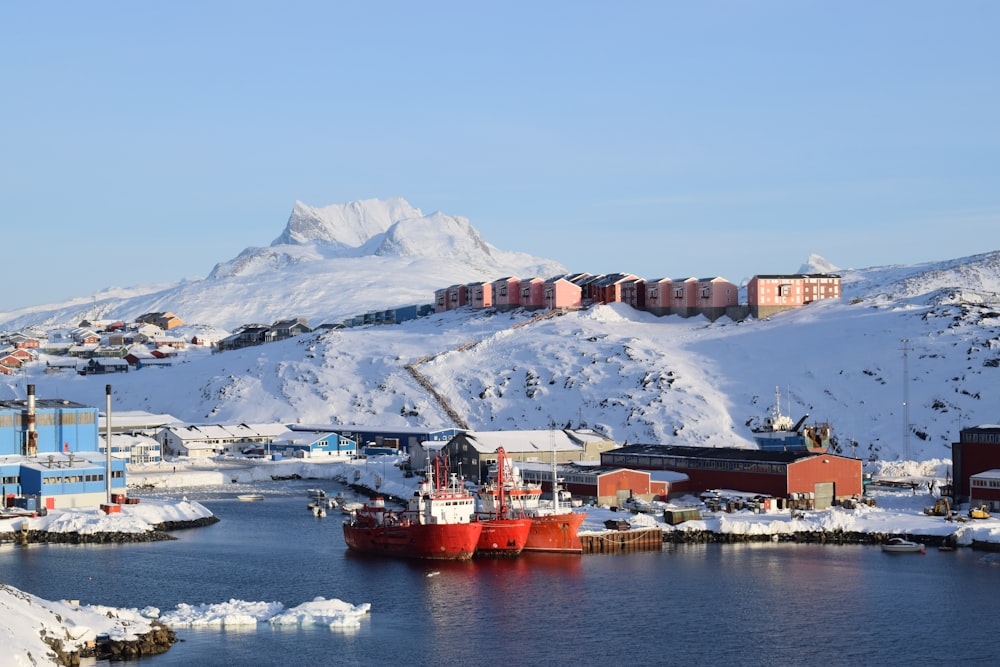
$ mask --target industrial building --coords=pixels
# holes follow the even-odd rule
[[[995,469],[976,474],[970,476],[970,507],[979,507],[985,504],[990,511],[1000,510],[1000,469]]]
[[[502,446],[508,457],[516,463],[542,463],[578,461],[598,462],[602,453],[618,446],[615,442],[597,431],[589,429],[550,429],[546,430],[504,431],[472,431],[460,432],[448,441],[441,451],[447,457],[450,470],[463,476],[471,482],[478,483],[488,480],[490,471],[497,463],[497,450]]]
[[[621,506],[627,498],[635,496],[647,501],[656,499],[665,500],[686,488],[688,480],[686,474],[669,471],[611,468],[593,464],[572,462],[557,465],[555,474],[562,489],[569,492],[572,497],[601,505]],[[517,467],[522,480],[528,484],[538,484],[543,492],[552,493],[552,464],[536,463],[519,463]]]
[[[717,448],[636,444],[624,446],[601,454],[601,466],[646,470],[669,470],[686,474],[689,479],[686,490],[693,493],[714,489],[731,489],[788,499],[794,494],[813,494],[816,509],[827,507],[839,500],[860,496],[863,492],[862,464],[860,460],[827,453],[819,454],[802,451],[786,452],[733,448]]]
[[[126,483],[125,460],[111,458],[109,474],[107,455],[100,455],[98,443],[98,409],[70,401],[57,399],[36,399],[34,385],[27,385],[27,399],[0,401],[0,490],[6,507],[19,506],[28,509],[47,509],[97,506],[107,501],[114,492],[124,492]]]
[[[982,425],[960,429],[959,442],[952,444],[952,458],[954,470],[954,500],[959,503],[970,501],[972,496],[971,478],[991,470],[1000,469],[1000,425]]]

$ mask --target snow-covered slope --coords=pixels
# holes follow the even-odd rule
[[[358,201],[315,209],[297,201],[283,233],[268,248],[247,248],[234,259],[217,264],[207,278],[165,286],[137,287],[127,291],[118,289],[68,303],[27,308],[11,313],[0,313],[0,326],[14,330],[34,324],[53,325],[79,322],[84,319],[132,319],[148,311],[171,311],[186,321],[231,329],[250,322],[270,323],[283,318],[304,317],[314,326],[366,312],[433,301],[434,290],[453,284],[495,279],[507,275],[550,277],[567,271],[560,263],[517,252],[502,251],[486,242],[467,219],[438,213],[426,215],[400,198]]]
[[[617,441],[721,446],[750,444],[749,421],[768,413],[778,386],[786,413],[832,422],[842,451],[882,458],[949,459],[950,445],[963,425],[1000,422],[993,394],[1000,368],[1000,251],[935,263],[842,270],[843,296],[757,321],[659,318],[618,303],[547,318],[524,312],[500,313],[459,310],[391,326],[337,330],[222,354],[188,355],[190,361],[170,368],[150,368],[111,378],[117,409],[170,413],[189,422],[281,421],[290,423],[436,427],[454,425],[447,411],[418,379],[427,381],[461,420],[474,430],[517,429],[584,424],[604,430]],[[270,248],[250,249],[205,280],[104,306],[124,319],[147,310],[171,310],[191,323],[241,323],[304,315],[315,321],[409,303],[428,302],[434,288],[503,274],[545,275],[549,262],[493,249],[465,220],[436,213],[426,217],[400,200],[317,209],[297,205],[285,233]],[[5,382],[0,397],[24,397],[26,383],[36,383],[39,393],[102,406],[107,376],[46,375],[40,364]],[[829,270],[836,266],[815,254],[805,264],[812,270]],[[351,235],[343,230],[352,224],[365,227]],[[351,289],[336,288],[349,275]]]
[[[820,302],[761,321],[708,321],[703,318],[656,317],[619,303],[537,320],[532,314],[454,311],[398,325],[338,330],[223,354],[203,355],[171,368],[147,369],[111,378],[116,408],[165,412],[191,422],[281,421],[290,423],[436,427],[453,425],[446,411],[406,367],[411,364],[470,428],[479,430],[541,428],[583,424],[604,430],[617,441],[717,446],[750,444],[749,422],[768,413],[778,386],[786,413],[832,422],[842,452],[885,459],[947,459],[960,426],[1000,422],[993,394],[1000,375],[1000,270],[995,253],[932,265],[844,272],[847,288],[841,300]],[[38,392],[101,406],[108,377],[46,376],[37,370],[8,384],[8,393],[23,397],[25,382],[37,382]],[[904,384],[909,406],[904,415]]]

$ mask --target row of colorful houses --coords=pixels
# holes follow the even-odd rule
[[[494,308],[501,311],[522,308],[530,310],[545,309],[575,309],[595,304],[620,302],[657,315],[704,316],[712,320],[726,315],[736,320],[750,316],[761,318],[823,299],[841,298],[841,277],[835,274],[790,274],[754,276],[746,286],[747,303],[739,303],[740,287],[720,277],[672,279],[662,278],[648,280],[622,273],[596,275],[578,273],[554,276],[548,279],[507,276],[493,281],[451,285],[435,291],[434,308],[438,313],[463,307],[474,309]]]

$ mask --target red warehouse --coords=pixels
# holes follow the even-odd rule
[[[651,445],[629,445],[600,454],[602,466],[609,466],[651,470],[670,470],[686,474],[689,479],[689,489],[695,493],[711,489],[729,489],[787,498],[792,494],[815,493],[815,505],[817,509],[829,506],[836,501],[861,495],[863,491],[861,460],[830,454],[817,454],[806,452],[775,452],[736,448],[717,448]]]
[[[981,426],[960,429],[960,442],[952,444],[955,491],[955,501],[966,502],[970,500],[970,477],[995,469],[1000,469],[1000,425],[981,425]]]

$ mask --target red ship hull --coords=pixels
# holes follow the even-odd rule
[[[531,528],[532,520],[527,518],[519,519],[485,519],[478,521],[482,526],[475,553],[475,557],[486,557],[499,558],[516,557],[522,552],[528,539]]]
[[[344,524],[344,537],[349,548],[366,553],[408,558],[448,560],[470,560],[475,552],[482,526],[479,522],[456,524],[415,524],[396,526],[389,525],[363,526]]]
[[[582,544],[578,535],[578,530],[585,518],[585,514],[568,512],[560,514],[537,516],[532,517],[530,531],[523,551],[570,553],[578,554],[582,552]]]

